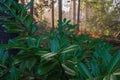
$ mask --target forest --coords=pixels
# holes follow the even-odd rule
[[[0,80],[120,80],[120,0],[0,0]]]

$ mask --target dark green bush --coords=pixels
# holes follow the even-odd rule
[[[9,44],[0,44],[0,49],[1,47],[0,54],[0,80],[106,80],[117,79],[116,75],[120,75],[120,65],[119,67],[120,59],[120,52],[116,53],[118,54],[113,54],[109,53],[109,49],[113,48],[110,45],[99,39],[94,39],[92,38],[88,35],[82,35],[78,36],[75,29],[75,25],[70,24],[70,22],[65,19],[62,21],[58,21],[58,27],[54,29],[52,29],[45,35],[40,36],[39,34],[35,35],[36,30],[37,32],[37,27],[32,18],[27,12],[27,8],[22,6],[22,5],[15,2],[11,0],[3,0],[1,1],[0,2],[1,6],[0,11],[5,11],[9,12],[9,17],[8,16],[4,18],[2,24],[3,22],[6,26],[6,31],[12,33],[17,33],[21,34],[17,37],[13,39],[9,40]],[[15,56],[11,56],[8,52],[7,49],[19,49],[20,51]],[[15,22],[9,20],[9,18],[13,18]]]

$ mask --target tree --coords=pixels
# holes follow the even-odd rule
[[[25,4],[25,0],[21,0],[21,2],[24,6]]]
[[[58,1],[59,9],[59,20],[62,20],[62,0],[60,0]]]
[[[33,14],[34,4],[34,0],[32,0],[32,5],[30,9],[30,14],[33,18]]]
[[[54,0],[52,0],[52,12],[51,10],[52,14],[52,26],[54,29]]]
[[[77,29],[79,32],[79,28],[80,16],[80,0],[78,0],[78,12],[77,23],[78,28]]]
[[[77,23],[76,22],[76,0],[73,0],[73,24]]]

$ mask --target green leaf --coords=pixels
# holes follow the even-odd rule
[[[30,27],[32,27],[31,30],[32,35],[33,34],[37,31],[37,27],[34,23],[34,25]]]
[[[5,44],[0,44],[0,49],[12,48],[10,47],[13,45]]]
[[[0,67],[7,69],[7,67],[1,64],[0,63]]]
[[[23,43],[21,43],[21,42],[14,39],[10,39],[9,42],[9,44],[7,44],[11,47],[10,48],[23,49],[27,48],[25,47],[27,46]]]
[[[28,15],[27,15],[24,21],[26,26],[27,26],[29,30],[31,23],[32,25],[32,18],[33,20],[32,16]]]
[[[73,52],[76,50],[73,48],[71,49],[67,49],[61,52],[63,54]]]
[[[56,55],[57,54],[50,53],[48,53],[41,56],[42,57],[46,59],[50,58]]]
[[[95,76],[99,76],[100,74],[100,69],[95,59],[93,59],[90,63],[89,61],[91,69],[93,75]]]
[[[75,71],[70,68],[64,64],[62,64],[62,66],[65,70],[66,73],[72,76],[75,76]]]
[[[5,3],[9,8],[12,4],[13,0],[6,0]]]
[[[21,49],[25,49],[26,47],[26,45],[22,44],[12,45],[14,44],[0,44],[0,49],[5,49],[9,48],[10,50],[10,48]]]
[[[120,50],[119,53],[114,55],[110,61],[108,65],[108,73],[110,74],[114,69],[117,65],[118,64],[119,66],[120,60]]]
[[[2,58],[2,64],[6,64],[5,63],[9,57],[9,54],[6,52],[5,52]]]
[[[51,46],[50,47],[52,52],[55,53],[58,51],[59,46],[59,42],[57,38],[54,38],[51,42]]]
[[[95,57],[97,54],[99,58],[100,57],[104,63],[104,65],[106,65],[107,66],[109,62],[110,61],[112,56],[111,55],[107,50],[103,49],[96,49],[96,52],[94,53]]]
[[[44,75],[48,73],[50,70],[55,69],[53,68],[57,65],[57,61],[53,62],[52,61],[48,61],[44,63],[40,63],[42,64],[39,66],[38,72],[40,75]]]
[[[42,56],[46,54],[47,53],[49,52],[47,51],[37,51],[35,54],[35,55],[40,56]]]
[[[79,72],[85,76],[87,77],[85,78],[92,78],[92,75],[88,67],[86,66],[81,62],[78,63],[78,68]]]
[[[28,60],[28,59],[32,57],[33,59],[34,57],[35,56],[31,53],[22,52],[21,50],[21,53],[15,56],[14,59],[13,64],[12,62],[13,66],[15,64],[19,64],[20,62],[24,62]]]
[[[37,40],[36,47],[39,48],[41,43],[41,39],[42,40],[40,36],[37,36]]]
[[[25,63],[26,62],[21,62],[19,68],[21,72],[24,72],[26,68]]]
[[[9,80],[18,80],[18,72],[15,67],[12,67],[10,71],[10,75],[11,79]]]
[[[70,46],[64,49],[65,50],[78,48],[80,46],[76,45],[70,45]]]
[[[65,53],[67,53],[72,52],[77,50],[79,46],[77,45],[72,45],[68,47],[62,50],[64,51],[60,52],[64,54]]]
[[[28,40],[28,47],[35,47],[35,42],[33,38],[31,37],[29,37]]]
[[[4,49],[0,49],[0,60],[1,60],[4,54]]]
[[[64,24],[67,20],[65,17],[63,20]]]
[[[118,80],[117,77],[118,76],[112,75],[110,76],[110,80]]]
[[[37,61],[36,58],[30,58],[25,62],[27,63],[25,63],[27,67],[29,70],[30,72],[32,68],[33,68]]]
[[[11,33],[21,33],[25,31],[21,29],[20,29],[7,29],[6,32]]]

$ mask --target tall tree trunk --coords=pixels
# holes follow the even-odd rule
[[[89,11],[91,10],[89,4],[87,1],[86,3],[85,6],[86,4],[85,9],[85,19],[86,17],[85,24],[85,29],[86,29],[88,25],[87,26],[87,21],[90,15]],[[91,11],[91,12],[92,12],[93,11]]]
[[[40,5],[39,7],[40,11],[40,16],[38,12],[38,14],[40,19],[41,22],[43,17],[42,18],[43,13],[42,15],[43,10],[42,12],[43,8],[42,6],[43,4],[43,0],[39,0],[39,5]]]
[[[80,0],[78,0],[78,12],[77,23],[77,28],[78,26],[77,31],[79,31],[79,27],[80,23],[79,25],[80,19]]]
[[[89,10],[88,3],[87,1],[86,4],[86,22],[88,18],[88,16]]]
[[[59,6],[59,20],[62,20],[62,0],[59,0],[58,4]]]
[[[76,0],[73,0],[73,24],[76,24]]]
[[[54,0],[52,0],[52,12],[51,10],[52,14],[52,26],[54,29]]]
[[[34,4],[34,0],[33,1],[33,3],[30,9],[30,14],[32,17],[33,19],[33,14]]]

